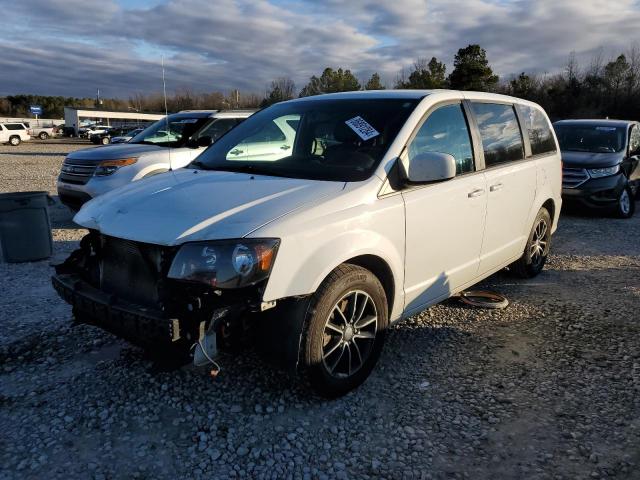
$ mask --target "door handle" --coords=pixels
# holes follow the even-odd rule
[[[233,155],[238,155],[244,152],[242,151],[244,150],[235,149],[229,152],[229,153]]]
[[[503,188],[503,184],[502,183],[498,183],[490,186],[490,191],[492,192],[500,190]]]
[[[283,150],[287,150],[291,148],[291,147],[287,145],[284,145],[280,147]]]
[[[485,190],[483,189],[476,189],[467,194],[469,198],[473,198],[478,197],[484,194]]]

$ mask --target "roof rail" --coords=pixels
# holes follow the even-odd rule
[[[178,112],[176,113],[190,113],[203,112],[207,112],[216,113],[220,111],[221,110],[211,109],[187,109],[185,110],[181,110]]]

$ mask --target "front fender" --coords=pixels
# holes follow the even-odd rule
[[[273,236],[282,238],[276,260],[264,293],[263,300],[267,302],[287,297],[308,295],[314,293],[323,281],[337,266],[359,256],[370,255],[377,257],[387,264],[393,276],[395,289],[393,307],[390,317],[392,321],[401,315],[404,304],[403,290],[404,268],[404,207],[400,194],[383,199],[377,199],[371,204],[365,204],[331,215],[333,221],[328,223],[326,217],[306,220],[304,224],[297,225],[296,232],[289,235],[277,234],[281,230],[277,225],[262,231],[256,232],[256,236]]]

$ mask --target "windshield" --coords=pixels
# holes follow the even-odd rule
[[[185,146],[192,135],[211,119],[205,117],[197,118],[191,118],[182,116],[172,118],[164,118],[154,123],[150,126],[136,135],[129,143],[147,143],[165,147],[170,147],[175,148]]]
[[[192,165],[197,168],[243,172],[267,175],[318,180],[349,181],[361,181],[370,177],[408,117],[420,100],[392,99],[332,99],[328,100],[311,100],[277,104],[255,114],[231,130],[201,155]]]
[[[590,153],[612,153],[622,151],[625,146],[626,131],[624,127],[599,126],[595,125],[570,125],[555,125],[555,129],[562,152],[563,151],[592,152]]]

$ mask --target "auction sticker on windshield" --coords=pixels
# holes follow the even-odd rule
[[[361,117],[357,116],[345,122],[361,139],[365,141],[375,137],[379,135],[379,132]]]

